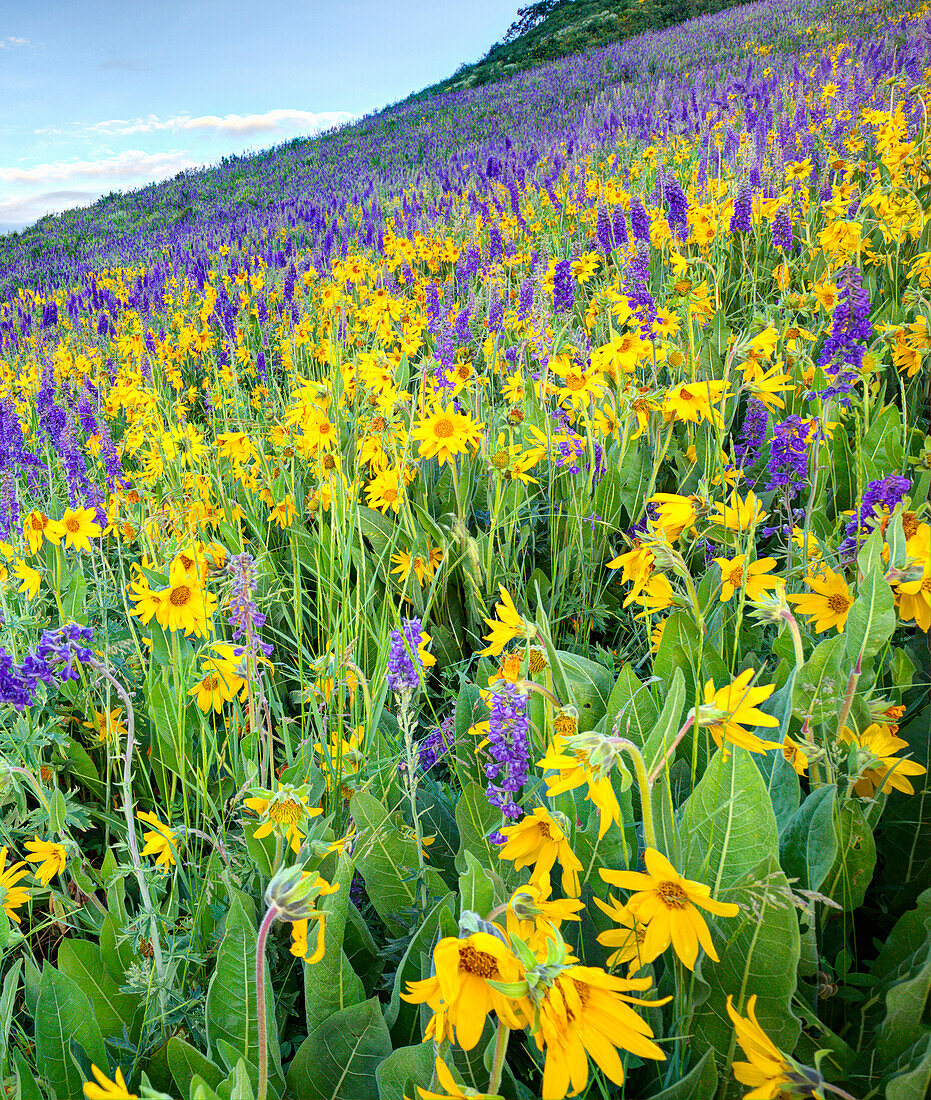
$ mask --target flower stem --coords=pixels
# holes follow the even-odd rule
[[[499,1019],[497,1029],[497,1033],[489,1081],[489,1094],[493,1096],[499,1093],[509,1038],[510,1030]]]
[[[640,795],[645,844],[649,848],[657,849],[651,797],[651,780],[647,772],[646,766],[639,748],[632,742],[626,739],[617,739],[616,744],[627,752],[633,763],[638,784]]]
[[[684,736],[694,723],[695,717],[694,711],[688,717],[676,735],[666,752],[663,759],[648,777],[648,781],[651,786],[659,776]]]
[[[836,739],[840,741],[852,704],[852,700],[856,691],[856,687],[862,671],[861,657],[859,655],[857,661],[849,676],[836,731]]]
[[[258,932],[256,948],[255,970],[258,1052],[258,1077],[257,1100],[267,1100],[268,1084],[268,1041],[266,1021],[265,994],[265,950],[268,933],[272,924],[279,915],[278,907],[270,904]]]

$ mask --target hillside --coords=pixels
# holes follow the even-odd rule
[[[620,41],[645,31],[657,31],[702,15],[717,12],[737,5],[744,0],[539,0],[522,8],[502,41],[496,44],[477,62],[463,65],[449,78],[411,97],[415,99],[451,90],[475,87],[505,79],[525,70],[564,57]]]

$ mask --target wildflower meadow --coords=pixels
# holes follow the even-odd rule
[[[504,82],[412,100],[317,138],[215,166],[49,222],[40,245],[0,248],[0,1079],[16,1100],[423,1098],[926,1098],[931,1087],[931,725],[928,636],[931,625],[931,152],[931,7],[916,0],[764,0],[531,69]]]

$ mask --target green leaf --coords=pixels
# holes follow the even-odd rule
[[[887,1080],[885,1088],[885,1100],[925,1100],[931,1092],[931,1033],[917,1042],[909,1052],[911,1054],[910,1065]]]
[[[864,660],[877,654],[891,638],[896,626],[895,602],[892,591],[879,568],[870,571],[859,585],[857,596],[850,610],[843,635],[846,641],[845,652],[849,661]]]
[[[462,788],[455,812],[456,821],[460,836],[460,846],[456,861],[456,869],[462,875],[467,869],[466,853],[470,853],[487,869],[500,873],[501,862],[498,857],[498,848],[489,842],[488,834],[502,825],[502,813],[488,802],[484,787],[477,783],[469,783]]]
[[[407,983],[422,980],[430,974],[432,966],[432,955],[435,944],[445,935],[458,933],[455,913],[456,905],[455,895],[451,892],[441,899],[416,930],[408,945],[395,973],[390,1003],[385,1010],[385,1019],[392,1032],[393,1041],[399,1045],[406,1045],[422,1038],[418,1007],[401,1000],[401,994],[407,991]]]
[[[831,784],[815,790],[802,804],[790,820],[780,840],[780,862],[787,875],[798,880],[803,889],[818,891],[835,862],[837,854],[837,842],[833,823],[836,788]]]
[[[459,877],[459,891],[461,902],[461,911],[470,910],[485,919],[493,908],[506,900],[505,887],[500,875],[483,867],[472,853],[466,849],[464,853],[467,869]]]
[[[844,635],[836,635],[819,643],[808,660],[797,673],[792,699],[793,714],[800,719],[807,717],[812,725],[820,725],[839,714],[846,687],[847,677],[842,670],[846,641]]]
[[[862,905],[876,866],[876,847],[872,831],[858,802],[854,800],[849,800],[836,807],[832,823],[835,840],[835,858],[819,889],[823,894],[842,906],[845,911],[852,912]]]
[[[711,1049],[708,1049],[686,1075],[661,1092],[653,1095],[650,1100],[698,1100],[698,1098],[714,1097],[718,1081],[718,1070]]]
[[[397,1048],[375,1068],[379,1100],[397,1100],[404,1096],[415,1098],[417,1085],[428,1090],[432,1080],[434,1069],[433,1047],[429,1044],[419,1043],[415,1045]]]
[[[257,936],[253,922],[238,895],[234,892],[226,919],[224,934],[218,951],[216,968],[208,986],[206,1001],[206,1036],[211,1051],[219,1051],[219,1041],[224,1040],[254,1066],[258,1064],[258,1027],[255,982],[255,967]],[[275,1025],[274,996],[266,964],[266,1026],[268,1037],[270,1073],[280,1077],[281,1069],[277,1029]]]
[[[45,1094],[37,1082],[23,1052],[18,1048],[14,1048],[13,1052],[16,1074],[16,1095],[15,1100],[43,1100]]]
[[[729,892],[727,899],[742,905],[741,911],[735,918],[718,918],[716,922],[727,937],[718,963],[703,957],[699,964],[700,976],[708,986],[708,996],[697,1008],[693,1017],[693,1042],[697,1052],[713,1047],[719,1061],[729,1066],[737,1053],[733,1026],[726,1012],[727,995],[732,995],[735,1007],[745,1016],[748,997],[757,995],[755,1011],[763,1029],[779,1048],[790,1052],[794,1050],[802,1026],[792,1010],[800,948],[799,928],[795,908],[788,900],[789,884],[774,858],[749,871],[746,880],[766,884],[752,889],[741,887]]]
[[[614,683],[612,674],[602,665],[574,653],[559,650],[557,652],[570,695],[569,701],[576,707],[579,715],[577,728],[582,732],[595,729],[598,722],[605,716],[608,703]]]
[[[190,1044],[177,1037],[171,1037],[167,1044],[167,1060],[175,1084],[181,1096],[189,1096],[193,1079],[198,1076],[212,1089],[216,1090],[224,1079],[224,1071],[212,1061]]]
[[[59,947],[58,966],[61,972],[73,979],[90,999],[97,1022],[104,1038],[122,1039],[125,1029],[131,1043],[137,1042],[141,1022],[139,1015],[142,1005],[141,998],[137,995],[121,993],[117,984],[109,974],[102,960],[100,947],[88,941],[64,939]]]
[[[931,998],[931,951],[924,950],[915,952],[915,964],[905,977],[893,984],[886,994],[886,1014],[876,1037],[876,1051],[883,1063],[888,1063],[899,1056],[922,1037],[926,1030],[923,1020],[926,1008]],[[931,920],[925,922],[925,929],[931,931]],[[925,948],[928,942],[927,936],[924,941]]]
[[[19,989],[20,976],[23,968],[22,959],[17,959],[4,978],[0,1000],[0,1057],[4,1062],[7,1057],[9,1037],[15,1000]]]
[[[775,816],[761,775],[747,750],[729,745],[727,759],[721,749],[713,755],[704,774],[680,812],[679,832],[688,848],[684,871],[685,877],[710,884],[713,897],[732,886],[763,862],[779,857]]]
[[[360,833],[366,832],[356,847],[356,860],[372,904],[393,935],[403,935],[418,910],[418,884],[419,864],[416,841],[403,835],[392,822],[388,811],[378,800],[360,791],[351,799],[351,813]],[[426,867],[423,874],[428,897],[442,897],[448,890],[436,869]]]
[[[380,1063],[392,1053],[391,1040],[377,997],[335,1013],[315,1028],[301,1045],[288,1071],[287,1086],[290,1095],[318,1100],[357,1100],[378,1095],[376,1071]]]
[[[308,1033],[334,1012],[365,1000],[365,994],[361,979],[355,974],[343,949],[349,891],[354,869],[353,859],[344,852],[340,857],[333,883],[339,885],[339,890],[322,898],[317,908],[326,913],[324,928],[325,953],[318,963],[304,965],[304,987],[306,1022]]]
[[[650,774],[661,764],[682,723],[682,712],[686,697],[685,677],[681,669],[676,668],[671,676],[662,710],[643,747],[642,753],[647,769]]]
[[[697,626],[690,615],[682,611],[672,613],[667,619],[664,627],[661,641],[653,664],[654,672],[668,687],[672,682],[673,675],[678,668],[687,676],[689,683],[694,683],[698,672],[698,656],[702,649],[702,641]]]
[[[74,980],[46,963],[43,968],[35,1017],[36,1060],[58,1100],[70,1100],[83,1095],[84,1073],[72,1053],[72,1043],[81,1048],[89,1061],[101,1068],[108,1065],[105,1045],[89,999]]]
[[[659,718],[659,710],[646,684],[639,680],[630,664],[622,666],[608,701],[604,733],[610,735],[616,725],[619,736],[629,739],[641,747]]]
[[[103,920],[100,931],[100,956],[107,973],[118,986],[123,984],[126,971],[133,961],[133,950],[127,938],[120,940],[120,933],[115,916],[111,911]]]

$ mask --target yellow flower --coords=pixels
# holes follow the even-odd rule
[[[734,1062],[732,1066],[736,1078],[741,1084],[751,1086],[752,1091],[745,1094],[744,1100],[778,1100],[784,1093],[785,1087],[793,1083],[792,1068],[785,1055],[778,1049],[761,1028],[755,1014],[756,995],[751,996],[747,1004],[747,1018],[741,1017],[732,1005],[732,996],[728,994],[726,1008],[733,1023],[737,1040],[750,1062]]]
[[[417,422],[411,433],[411,438],[420,442],[418,453],[425,458],[436,457],[440,465],[451,463],[456,456],[471,449],[476,450],[482,435],[483,424],[473,420],[471,414],[458,413],[452,406],[439,407]]]
[[[435,1013],[425,1032],[425,1040],[432,1037],[438,1045],[447,1036],[465,1050],[472,1050],[480,1039],[487,1015],[493,1010],[506,1027],[521,1030],[532,1010],[521,1001],[514,1002],[494,988],[489,982],[518,982],[524,977],[518,961],[507,946],[495,935],[479,932],[465,938],[447,937],[440,940],[433,953],[435,973],[429,979],[408,983],[408,992],[401,997],[406,1001],[415,1004],[426,1003]]]
[[[103,528],[96,522],[97,513],[96,509],[85,509],[73,510],[69,508],[65,512],[61,521],[49,523],[45,530],[46,537],[58,546],[64,537],[65,545],[80,550],[92,550],[90,539],[100,537]]]
[[[642,965],[651,962],[671,945],[685,966],[693,970],[700,945],[712,960],[719,961],[706,922],[697,907],[719,916],[734,917],[740,909],[736,904],[720,902],[711,898],[709,886],[682,878],[664,855],[653,849],[647,849],[644,854],[647,872],[600,870],[601,877],[611,885],[634,892],[628,901],[627,909],[637,922],[647,925],[640,954]]]
[[[539,1026],[533,1035],[537,1048],[546,1052],[541,1094],[547,1100],[565,1098],[571,1086],[573,1096],[585,1088],[589,1074],[589,1054],[607,1078],[619,1086],[624,1082],[624,1070],[616,1049],[623,1049],[640,1058],[664,1060],[666,1056],[652,1040],[652,1028],[631,1008],[630,1004],[657,1005],[666,1003],[670,998],[652,1003],[629,996],[629,991],[645,991],[652,983],[652,979],[622,979],[597,968],[572,965],[562,969],[547,991],[539,1008]]]
[[[686,497],[675,494],[658,493],[649,498],[649,502],[656,505],[657,518],[656,523],[670,540],[676,539],[684,529],[693,527],[697,517],[697,507],[703,503],[700,497]]]
[[[506,839],[498,851],[499,858],[513,861],[516,870],[533,865],[530,884],[540,884],[545,878],[548,883],[551,870],[558,858],[563,870],[562,882],[564,893],[577,898],[581,892],[578,874],[583,866],[571,849],[567,837],[559,825],[545,808],[539,807],[515,825],[503,827],[500,831]]]
[[[745,498],[741,499],[738,493],[734,490],[728,504],[716,503],[712,506],[719,514],[711,519],[727,529],[745,532],[752,530],[768,517],[768,513],[764,511],[754,493],[750,491]]]
[[[536,633],[534,627],[523,620],[516,608],[512,599],[504,587],[499,585],[501,602],[494,605],[498,620],[484,619],[491,632],[483,637],[489,644],[485,649],[479,651],[480,655],[497,655],[501,653],[505,645],[516,638],[530,638]]]
[[[724,428],[723,417],[717,406],[725,401],[728,395],[726,380],[709,380],[707,381],[680,386],[668,392],[663,405],[663,415],[668,420],[675,419],[680,421],[699,424],[703,419],[711,422],[715,427]]]
[[[836,627],[838,633],[842,632],[854,601],[849,589],[842,576],[826,566],[822,566],[820,575],[810,575],[804,579],[812,593],[788,595],[786,600],[796,604],[799,612],[809,617],[809,623],[818,634],[832,627]]]
[[[414,555],[410,552],[402,550],[391,555],[391,563],[396,567],[391,570],[392,574],[397,575],[404,581],[408,580],[412,572],[421,587],[435,576],[438,567],[443,559],[442,550],[428,545],[426,555],[420,554]]]
[[[288,841],[293,852],[298,853],[305,834],[300,827],[306,819],[322,814],[322,808],[312,808],[307,805],[308,794],[306,787],[296,787],[291,784],[279,784],[277,792],[258,789],[258,795],[244,799],[244,805],[264,819],[253,835],[259,840],[272,833]]]
[[[187,570],[179,556],[171,563],[168,587],[159,593],[161,598],[155,613],[158,622],[166,630],[182,630],[185,634],[206,637],[210,631],[212,617],[217,605],[217,598],[203,589],[195,575]]]
[[[450,1070],[442,1059],[438,1055],[435,1060],[435,1075],[444,1092],[439,1094],[417,1086],[420,1100],[495,1100],[490,1094],[480,1093],[468,1087],[466,1092],[457,1083]]]
[[[91,1070],[98,1083],[86,1082],[83,1087],[86,1100],[138,1100],[138,1094],[130,1093],[120,1068],[116,1069],[115,1077],[112,1082],[96,1065],[91,1064]]]
[[[609,904],[596,897],[594,902],[620,927],[605,931],[596,938],[603,946],[618,948],[607,958],[607,964],[613,967],[629,962],[629,975],[635,974],[646,963],[642,957],[643,943],[646,933],[646,926],[638,922],[628,906],[619,902],[613,895],[609,895]]]
[[[845,726],[840,736],[844,742],[860,749],[859,772],[853,788],[858,797],[872,798],[876,790],[882,787],[890,787],[907,794],[914,794],[914,789],[907,776],[917,776],[926,774],[926,768],[915,761],[896,757],[896,753],[909,747],[907,742],[895,736],[891,727],[881,723],[872,723],[859,735]]]
[[[655,557],[650,548],[636,541],[633,548],[608,562],[606,567],[611,569],[622,568],[622,583],[631,583],[633,587],[627,598],[627,602],[633,601],[648,582],[653,574],[655,563]]]
[[[25,517],[23,524],[23,534],[31,554],[36,554],[41,547],[45,538],[54,541],[49,534],[50,520],[46,514],[35,509]]]
[[[722,569],[722,590],[720,598],[721,602],[729,601],[738,589],[745,588],[746,597],[751,600],[757,599],[765,592],[777,588],[780,582],[779,578],[768,575],[777,563],[775,558],[767,557],[746,565],[746,555],[739,555],[732,560],[725,558],[713,558],[714,562]]]
[[[40,840],[36,834],[34,842],[25,842],[25,848],[32,853],[26,857],[27,862],[39,864],[34,873],[36,878],[43,886],[47,886],[56,875],[64,871],[67,861],[67,852],[63,845],[52,842]]]
[[[584,902],[575,898],[550,900],[551,886],[549,875],[541,876],[520,887],[512,894],[507,907],[507,933],[524,941],[533,951],[538,947],[545,956],[546,950],[545,940],[566,920],[580,921],[579,911],[584,909]]]
[[[755,674],[751,667],[741,672],[729,686],[716,690],[712,680],[705,683],[703,704],[698,708],[698,725],[709,729],[717,745],[721,748],[725,741],[753,752],[762,752],[781,747],[780,743],[763,740],[744,727],[779,727],[779,720],[756,709],[758,704],[768,699],[775,689],[775,685],[756,687],[749,686]]]
[[[143,838],[146,843],[140,855],[156,855],[156,866],[161,865],[165,869],[176,864],[175,854],[176,848],[176,834],[168,825],[161,822],[153,812],[145,811],[136,813],[138,818],[152,825],[153,829],[143,834]]]
[[[28,870],[25,863],[21,861],[13,864],[6,869],[7,848],[0,848],[0,904],[10,919],[20,923],[20,919],[15,910],[27,902],[30,896],[30,889],[18,885],[19,881],[28,874]]]
[[[557,771],[557,775],[546,776],[547,796],[554,797],[587,783],[588,789],[586,796],[600,811],[599,839],[605,835],[612,821],[621,826],[621,810],[612,784],[611,773],[618,760],[618,752],[609,738],[595,732],[589,732],[572,738],[555,737],[544,757],[536,763],[546,771]]]
[[[128,732],[127,728],[123,722],[123,711],[120,706],[107,712],[94,711],[94,717],[92,721],[82,723],[82,727],[94,731],[100,742],[108,741],[111,745],[118,746],[122,743],[122,739],[127,736]]]
[[[41,584],[41,574],[22,559],[18,559],[11,571],[12,575],[21,581],[18,591],[26,594],[29,599],[34,599],[38,594]]]
[[[786,735],[783,740],[782,745],[783,756],[796,772],[799,776],[804,775],[808,767],[808,756],[800,745],[790,737]]]

